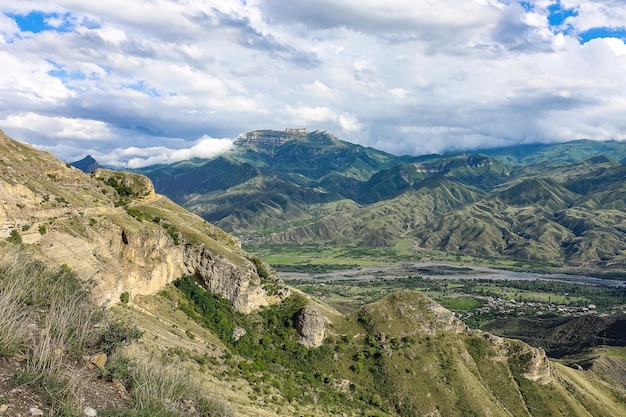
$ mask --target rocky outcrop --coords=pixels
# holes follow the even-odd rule
[[[552,370],[547,356],[544,350],[540,348],[529,347],[528,346],[529,352],[528,351],[529,359],[526,371],[523,375],[528,379],[542,384],[546,384],[552,382],[554,378]]]
[[[203,246],[191,246],[185,248],[183,258],[184,263],[190,273],[194,274],[202,286],[210,291],[221,295],[230,300],[235,309],[244,313],[248,313],[269,304],[269,297],[261,285],[261,280],[256,270],[251,263],[242,259],[241,265],[236,265],[227,259],[216,256],[207,248]]]
[[[548,357],[543,349],[533,347],[518,341],[497,336],[487,333],[479,332],[490,344],[494,352],[490,357],[493,362],[507,362],[512,361],[522,367],[522,375],[528,379],[543,384],[553,382],[554,376]]]
[[[94,298],[103,305],[119,302],[121,294],[128,293],[130,297],[157,292],[170,282],[184,275],[194,275],[204,287],[229,299],[238,311],[248,313],[260,307],[281,300],[287,293],[273,275],[265,271],[262,280],[256,266],[241,249],[238,240],[155,192],[151,181],[142,175],[99,169],[90,175],[63,163],[49,154],[11,140],[0,132],[0,238],[18,232],[21,241],[49,263],[59,265],[65,264],[91,285]],[[272,288],[272,294],[267,294],[263,287]]]
[[[300,343],[306,347],[313,348],[321,346],[326,336],[326,328],[328,321],[325,316],[314,307],[310,306],[307,306],[298,313],[296,318],[295,327],[299,335],[301,336]]]

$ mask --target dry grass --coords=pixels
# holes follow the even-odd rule
[[[10,357],[25,347],[26,339],[26,335],[24,329],[24,323],[27,315],[20,302],[19,296],[20,290],[16,283],[12,282],[2,286],[0,290],[0,357]]]
[[[53,416],[79,416],[81,391],[78,367],[86,366],[83,357],[99,350],[113,351],[116,343],[138,334],[113,320],[109,313],[92,301],[89,290],[70,269],[64,266],[51,271],[43,263],[33,260],[20,245],[0,244],[0,357],[11,357],[17,355],[24,358],[24,365],[12,377],[12,385],[32,388],[46,402]],[[130,387],[131,409],[108,410],[112,416],[145,416],[149,415],[170,416],[190,415],[190,407],[196,410],[195,415],[204,417],[233,415],[227,406],[197,389],[186,372],[154,356],[126,358],[120,353],[112,353],[111,362],[125,362],[125,368],[120,375]]]

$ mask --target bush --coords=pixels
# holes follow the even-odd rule
[[[110,323],[101,337],[99,347],[108,354],[112,353],[117,349],[133,341],[138,339],[142,336],[142,332],[135,326],[129,326],[118,320],[117,320]]]
[[[22,242],[22,238],[20,234],[17,230],[16,231],[15,229],[11,231],[10,235],[6,240],[11,243],[17,244],[21,244]]]
[[[130,300],[130,296],[128,292],[124,292],[120,294],[120,300],[121,304],[126,305],[128,304]]]

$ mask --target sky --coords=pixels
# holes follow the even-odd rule
[[[529,143],[551,143],[578,139],[626,140],[626,2],[620,0],[109,0],[0,0],[0,129],[13,138],[52,153],[68,163],[90,154],[104,165],[132,168],[198,157],[209,158],[231,149],[234,138],[246,131],[300,127],[328,131],[340,139],[400,155],[454,152]]]

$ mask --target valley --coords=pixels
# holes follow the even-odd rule
[[[479,266],[472,267],[435,263],[411,264],[368,266],[334,270],[332,265],[326,265],[325,272],[319,272],[319,265],[311,267],[314,272],[279,272],[280,277],[288,284],[324,301],[345,314],[400,290],[414,290],[426,295],[451,311],[470,327],[486,330],[497,335],[521,339],[534,346],[546,349],[549,356],[560,358],[564,356],[582,354],[597,346],[605,345],[626,346],[626,338],[615,329],[612,336],[597,336],[609,327],[620,328],[626,325],[626,290],[624,282],[593,277],[558,274],[548,274],[499,270]],[[541,335],[544,330],[550,331],[553,322],[562,327],[578,327],[576,337],[568,336],[569,340],[560,340],[559,336],[549,335],[549,343]],[[282,264],[276,268],[289,271],[307,269],[301,265],[296,269]],[[520,331],[520,320],[531,326],[528,330]],[[592,319],[595,324],[591,327],[579,324]],[[528,338],[529,331],[534,335]]]
[[[241,138],[240,151],[216,160],[153,168],[164,176],[154,182],[182,185],[168,199],[142,174],[102,169],[87,174],[49,155],[0,134],[2,208],[0,254],[0,383],[0,413],[28,415],[34,408],[49,416],[78,417],[88,409],[109,417],[316,416],[516,416],[609,417],[626,414],[626,357],[624,345],[623,212],[620,202],[623,182],[620,164],[604,159],[550,171],[550,179],[535,179],[536,168],[521,174],[483,156],[428,156],[415,159],[396,157],[342,142],[325,133],[292,130],[283,132],[260,131]],[[169,199],[182,199],[210,211],[207,196],[189,191],[197,185],[212,187],[211,196],[223,198],[216,213],[241,216],[232,234]],[[285,151],[293,159],[288,166],[272,158]],[[497,249],[497,239],[507,238],[510,251]],[[273,149],[255,166],[248,162]],[[575,259],[579,250],[586,255],[585,263]],[[408,187],[396,179],[407,178],[414,183]],[[328,173],[324,155],[334,161]],[[107,401],[99,400],[98,392],[108,392]],[[240,207],[254,208],[258,218]]]

